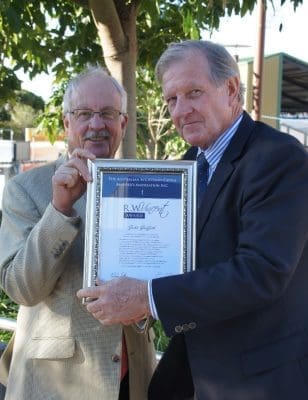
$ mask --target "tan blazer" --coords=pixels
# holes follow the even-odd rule
[[[51,178],[62,159],[57,162],[20,174],[10,180],[6,186],[3,197],[3,217],[0,232],[0,270],[1,286],[12,299],[20,305],[11,364],[7,385],[6,400],[49,400],[94,399],[118,400],[122,326],[103,326],[89,314],[76,296],[77,290],[82,287],[83,269],[85,195],[75,203],[76,214],[82,218],[68,218],[57,212],[50,203],[52,193]],[[153,340],[150,333],[143,335],[136,333],[132,327],[126,327],[125,331],[129,360],[131,400],[145,400],[147,388],[155,363]]]

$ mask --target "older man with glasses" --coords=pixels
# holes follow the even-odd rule
[[[0,233],[0,260],[1,286],[14,302],[20,304],[11,363],[7,383],[6,400],[68,399],[101,399],[112,400],[123,399],[144,400],[155,361],[153,343],[150,337],[151,332],[141,336],[130,326],[104,326],[89,313],[76,296],[76,291],[82,287],[83,272],[84,226],[86,200],[85,195],[86,185],[91,179],[87,166],[87,159],[102,158],[113,158],[124,136],[128,118],[126,112],[127,94],[119,83],[102,69],[91,67],[70,82],[64,95],[63,114],[64,127],[67,136],[68,154],[55,162],[18,175],[10,180],[5,189],[3,199],[3,218]],[[128,360],[129,369],[120,385],[120,378]],[[122,342],[127,351],[128,359],[123,358]]]

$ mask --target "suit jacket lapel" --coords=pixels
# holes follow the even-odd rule
[[[249,116],[245,111],[243,117],[238,129],[224,153],[219,163],[207,188],[199,210],[197,214],[197,240],[198,240],[205,225],[217,197],[230,177],[233,171],[236,166],[236,162],[241,156],[246,143],[250,136],[255,125],[254,121]],[[186,154],[184,158],[187,159],[196,159],[197,152],[197,148],[191,148]]]
[[[213,206],[218,195],[227,180],[233,171],[234,167],[231,163],[220,162],[216,169],[214,174],[207,188],[199,209],[197,213],[197,241],[201,233],[202,229],[206,222]]]

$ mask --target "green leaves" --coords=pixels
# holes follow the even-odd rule
[[[16,319],[18,310],[18,306],[6,295],[4,291],[0,290],[0,316],[4,316],[8,318],[12,318]]]
[[[9,318],[16,319],[19,306],[12,301],[1,289],[0,291],[0,316],[7,318]],[[12,333],[6,331],[0,330],[0,341],[8,342],[12,335]],[[0,224],[1,222],[1,217],[0,219]]]
[[[161,89],[154,76],[154,71],[139,67],[137,75],[137,93],[138,97],[137,106],[137,153],[139,158],[146,159],[154,159],[179,158],[188,146],[179,136],[171,122],[166,105],[161,94]]]
[[[12,70],[8,68],[3,65],[0,65],[0,106],[5,103],[6,103],[7,99],[8,99],[15,96],[15,91],[20,89],[21,85],[20,81]]]
[[[164,352],[166,349],[169,343],[170,339],[165,335],[162,325],[160,321],[156,321],[153,327],[155,334],[155,339],[154,343],[155,345],[155,349],[159,352]]]
[[[148,27],[148,28],[152,28],[157,22],[159,18],[160,14],[160,12],[159,1],[154,0],[156,1],[143,1],[139,10],[139,12],[143,14],[145,19],[145,22]]]
[[[85,5],[86,1],[76,0],[0,0],[0,104],[13,96],[16,89],[20,88],[20,83],[15,74],[16,71],[21,69],[32,77],[42,72],[52,71],[55,76],[55,89],[62,84],[75,73],[81,70],[88,64],[103,63],[102,50],[95,25],[92,18],[91,10],[80,5]],[[220,19],[226,13],[244,15],[255,7],[257,0],[142,0],[95,0],[107,7],[114,2],[119,13],[120,18],[134,8],[138,9],[136,25],[138,48],[138,67],[152,72],[157,61],[162,52],[170,42],[188,39],[198,39],[201,35],[202,30],[211,30],[218,27]],[[55,105],[59,100],[52,101],[52,111],[48,105],[45,116],[59,120]],[[53,141],[57,131],[57,123],[49,123],[45,122],[47,128]],[[295,9],[303,0],[289,0],[294,4]],[[141,110],[138,108],[138,118],[141,119]],[[55,133],[51,133],[52,129],[56,129]],[[148,115],[142,110],[143,116]],[[161,91],[157,90],[157,97]],[[7,67],[9,61],[11,68]],[[282,5],[286,0],[281,0]]]
[[[94,63],[101,57],[101,47],[98,43],[97,32],[92,20],[90,11],[76,5],[75,1],[63,0],[56,1],[50,0],[34,0],[30,1],[22,0],[1,0],[0,7],[0,104],[14,96],[14,90],[20,88],[20,83],[16,76],[14,71],[21,69],[29,74],[30,79],[42,72],[48,73],[50,69],[56,73],[56,81],[60,82],[74,72],[82,69],[87,62]],[[4,60],[11,65],[11,69],[3,67]]]
[[[44,112],[39,115],[36,121],[37,123],[37,131],[43,133],[44,133],[48,136],[49,140],[52,144],[56,141],[59,134],[63,133],[62,112],[62,103],[64,92],[65,84],[62,83],[54,92],[51,98],[47,104],[46,104]]]
[[[191,12],[188,10],[186,14],[187,15],[183,15],[183,26],[184,34],[188,37],[192,39],[200,39],[200,30],[196,24],[196,23]],[[192,1],[194,0],[190,0]]]

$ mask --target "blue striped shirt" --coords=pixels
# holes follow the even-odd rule
[[[243,115],[242,113],[225,132],[208,148],[204,150],[198,149],[197,157],[203,150],[206,159],[209,164],[209,168],[208,181],[207,183],[209,183],[218,164],[224,152],[229,144],[237,129],[242,119]]]
[[[208,148],[204,150],[199,148],[198,151],[197,156],[203,151],[206,159],[209,164],[209,169],[208,180],[207,184],[209,183],[222,156],[224,152],[228,146],[236,131],[242,119],[243,115],[242,113],[225,132]],[[153,296],[152,289],[152,283],[151,279],[148,283],[148,296],[151,315],[157,320],[159,319],[156,307]]]

